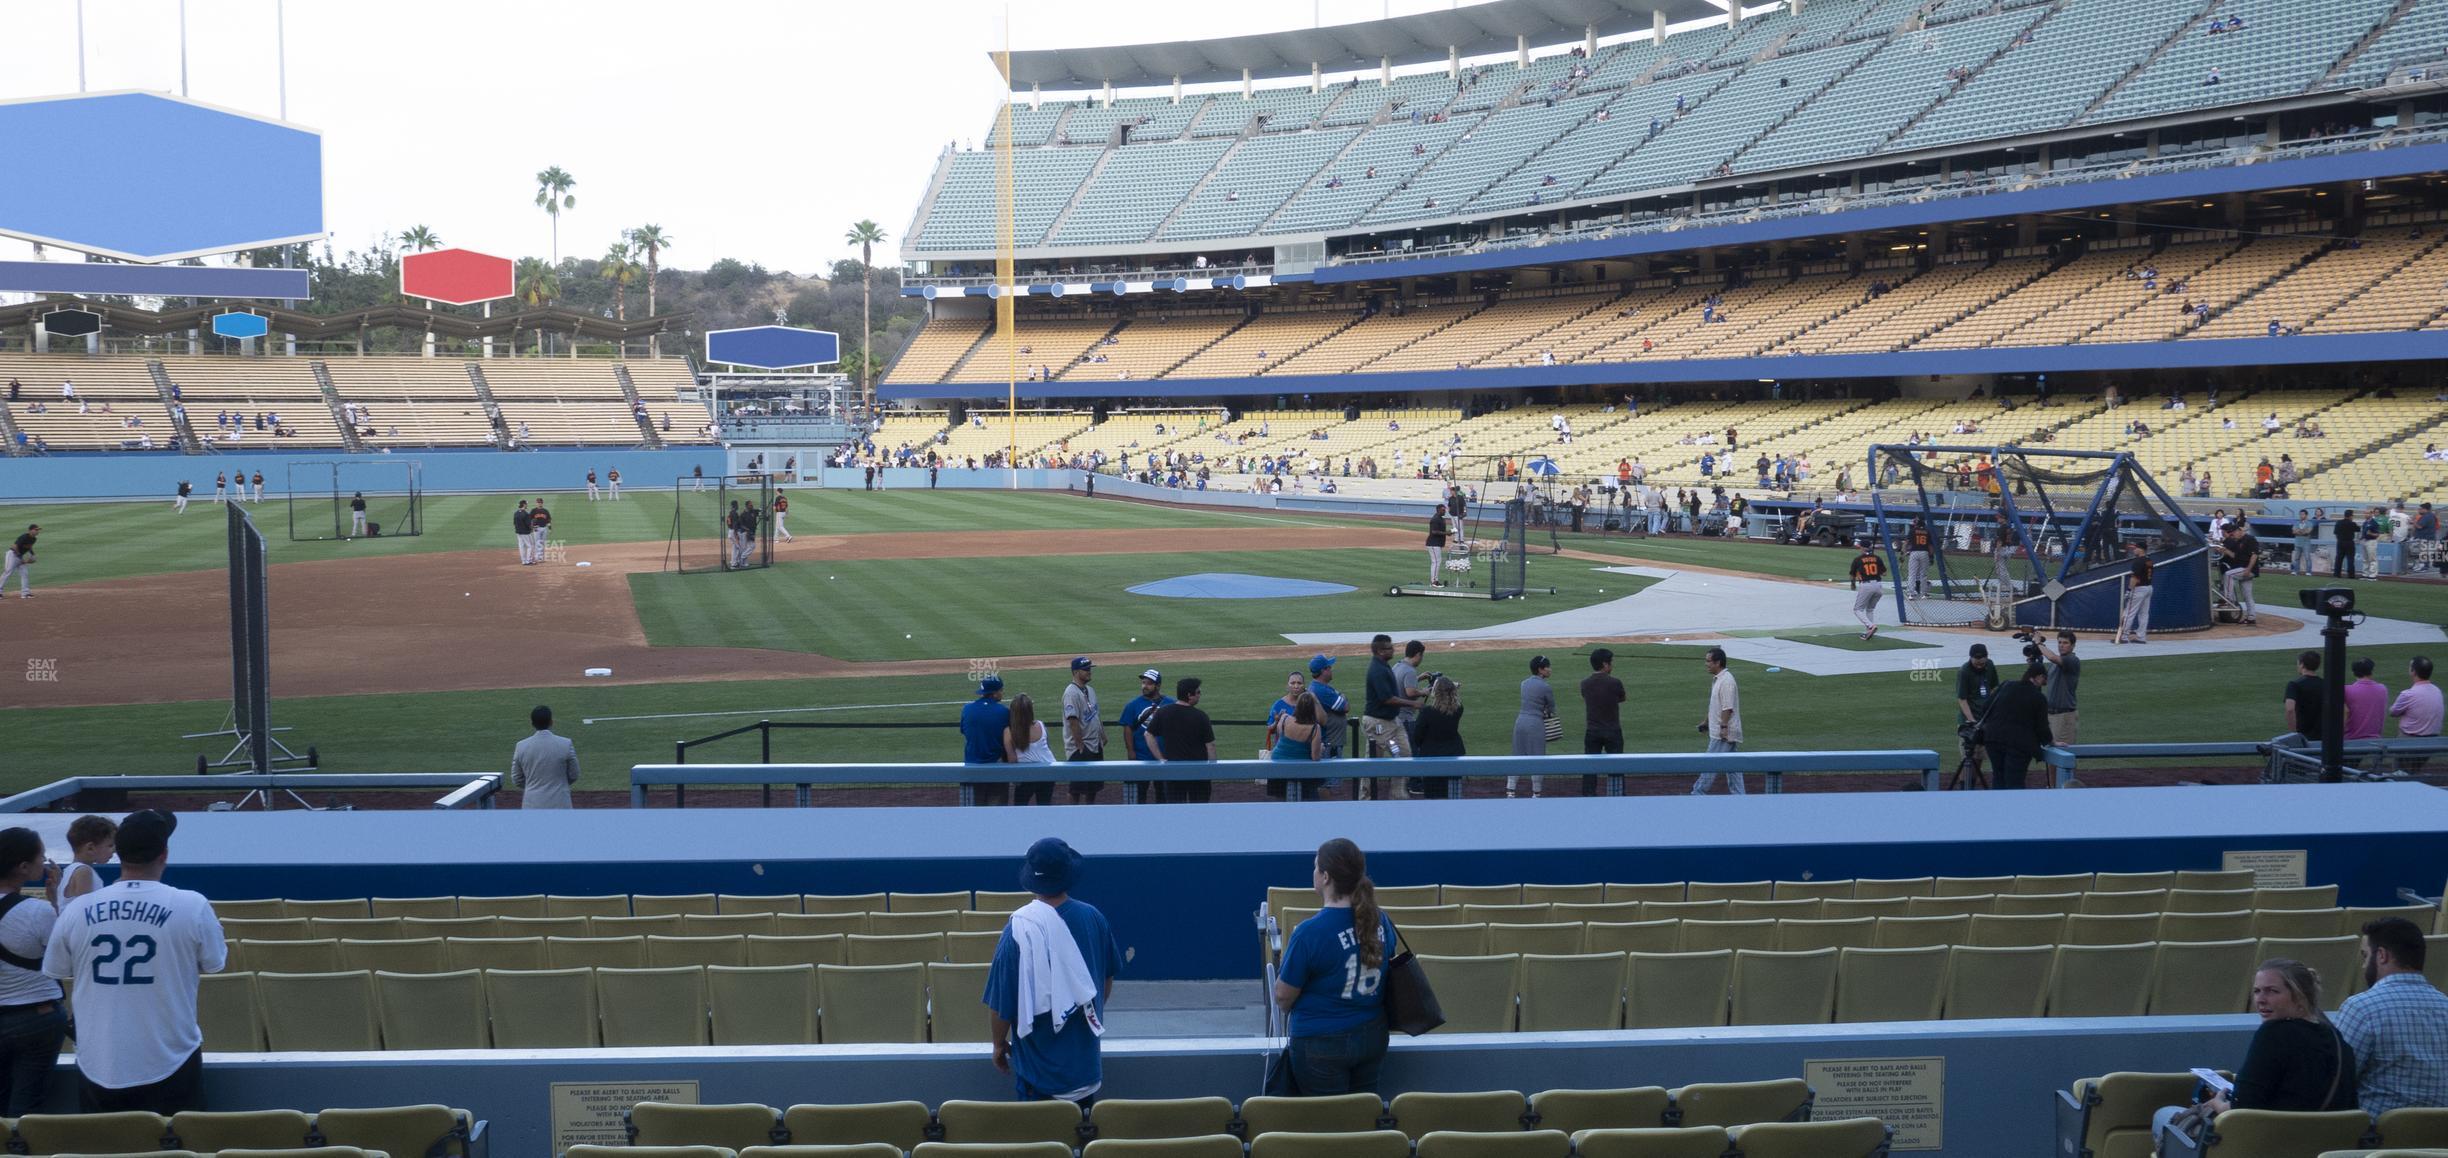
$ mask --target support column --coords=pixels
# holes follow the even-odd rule
[[[1114,87],[1111,81],[1107,79],[1102,88],[1102,107],[1111,108],[1114,100]]]
[[[38,318],[30,323],[31,335],[31,348],[35,354],[47,354],[49,350],[49,335]]]
[[[1251,99],[1253,92],[1251,70],[1245,67],[1242,71],[1241,80],[1241,94],[1244,100]]]
[[[2138,213],[2134,206],[2119,207],[2115,221],[2115,236],[2120,239],[2130,239],[2138,233]]]
[[[1847,235],[1844,241],[1844,260],[1851,269],[1858,270],[1865,260],[1864,241],[1859,234]]]
[[[1448,67],[1448,73],[1449,79],[1459,80],[1459,59],[1458,46],[1449,46]]]
[[[1322,91],[1322,66],[1318,63],[1313,61],[1311,77],[1311,92],[1314,94]]]
[[[2039,223],[2037,217],[2028,214],[2018,217],[2016,227],[2016,246],[2021,247],[2030,247],[2039,244]]]
[[[188,355],[192,357],[201,355],[199,329],[190,328],[186,333]]]
[[[1042,96],[1041,85],[1033,83],[1030,90],[1030,99],[1029,106],[1032,111],[1036,111],[1042,107]]]
[[[1380,78],[1381,88],[1390,87],[1392,78],[1390,56],[1381,56],[1380,67]]]
[[[1183,85],[1180,77],[1176,74],[1172,79],[1172,103],[1178,105],[1181,101],[1183,94]]]
[[[1530,56],[1529,44],[1526,35],[1517,35],[1517,68],[1524,69],[1529,68]]]
[[[1595,24],[1587,24],[1585,28],[1585,37],[1583,46],[1585,59],[1592,61],[1596,59],[1598,34]]]
[[[1653,10],[1652,17],[1652,30],[1654,41],[1661,44],[1667,39],[1667,18],[1663,12]]]

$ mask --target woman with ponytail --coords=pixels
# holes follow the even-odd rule
[[[1298,1094],[1312,1096],[1374,1091],[1389,1037],[1381,990],[1384,966],[1395,954],[1396,928],[1377,903],[1362,851],[1349,839],[1335,838],[1320,846],[1313,862],[1313,882],[1324,908],[1293,930],[1284,951],[1273,996],[1289,1021],[1289,1074]]]

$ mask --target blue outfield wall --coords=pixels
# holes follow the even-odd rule
[[[192,456],[173,453],[69,454],[35,458],[0,458],[0,502],[109,498],[170,498],[181,478],[196,485],[199,496],[209,497],[213,478],[221,471],[263,472],[268,496],[284,493],[290,463],[347,463],[372,479],[383,465],[409,459],[422,463],[424,491],[429,494],[583,490],[586,472],[620,470],[625,489],[667,487],[699,465],[711,476],[723,470],[723,451],[714,446],[655,450],[615,449],[552,449],[510,453],[493,450],[426,450],[381,454],[350,454],[334,452],[239,452]]]

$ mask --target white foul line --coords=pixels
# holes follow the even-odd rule
[[[884,704],[849,705],[758,710],[738,710],[691,712],[582,718],[582,724],[590,725],[602,722],[611,722],[730,716],[766,716],[798,713],[829,712],[966,705],[967,700]]]

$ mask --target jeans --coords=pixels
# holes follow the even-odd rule
[[[1695,781],[1690,794],[1706,795],[1722,773],[1709,772],[1701,774]],[[1731,753],[1739,750],[1739,742],[1721,740],[1712,735],[1708,742],[1707,751],[1711,753]],[[1745,788],[1743,774],[1737,772],[1722,774],[1727,778],[1732,795],[1745,795]]]
[[[1069,795],[1073,803],[1094,803],[1105,782],[1073,780],[1069,787]],[[1067,758],[1069,762],[1103,762],[1103,752],[1101,748],[1096,750],[1075,749],[1069,752]]]
[[[63,1002],[55,1000],[0,1013],[0,1069],[7,1077],[4,1114],[12,1118],[44,1109],[49,1079],[58,1058],[67,1027],[67,1013]]]
[[[1584,745],[1584,754],[1621,754],[1625,748],[1620,726],[1609,728],[1585,728]],[[1584,796],[1599,796],[1599,777],[1593,774],[1582,776],[1582,790]]]
[[[1388,1029],[1382,1012],[1368,1023],[1340,1032],[1289,1038],[1291,1074],[1299,1096],[1316,1096],[1376,1092],[1380,1067],[1387,1049]]]

